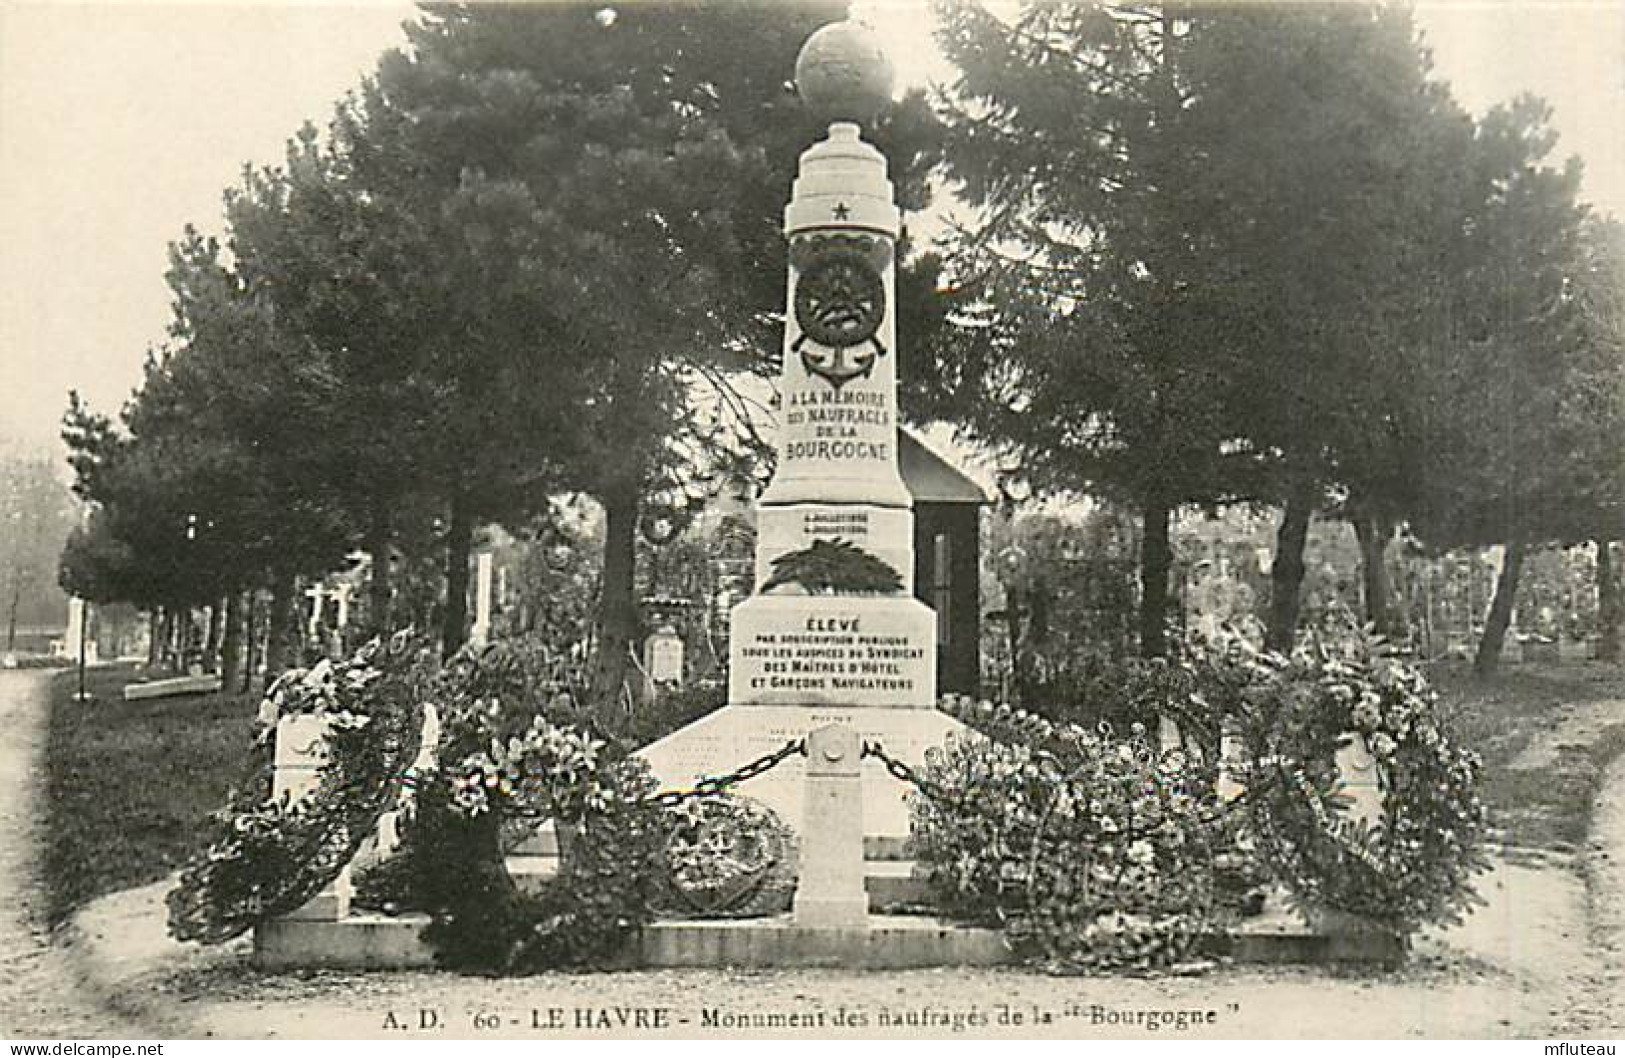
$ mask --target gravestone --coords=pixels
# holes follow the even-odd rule
[[[308,588],[304,593],[311,601],[311,609],[308,620],[307,633],[309,637],[314,638],[318,633],[322,625],[324,614],[324,604],[327,594],[324,585],[317,583]]]
[[[340,582],[333,589],[333,596],[337,607],[335,623],[337,628],[341,633],[348,627],[350,602],[355,586],[348,582]]]
[[[651,691],[656,687],[681,684],[684,674],[685,649],[683,639],[670,623],[662,625],[646,639],[644,646],[643,665]]]
[[[319,783],[320,769],[327,759],[327,739],[330,722],[326,717],[310,714],[290,714],[276,719],[272,783],[272,800],[296,803],[314,791]],[[303,906],[283,917],[294,920],[340,920],[348,916],[353,895],[352,869],[347,865],[335,880]]]
[[[475,614],[470,636],[471,642],[478,647],[489,643],[492,627],[493,554],[489,551],[478,554],[476,562],[476,585]]]
[[[1378,764],[1363,735],[1351,732],[1336,752],[1335,761],[1338,773],[1338,792],[1349,798],[1351,802],[1344,817],[1352,821],[1363,821],[1370,829],[1382,821],[1384,810],[1384,798]]]
[[[62,638],[51,643],[51,653],[55,656],[78,660],[82,648],[85,664],[96,664],[99,660],[99,647],[97,641],[88,637],[86,625],[87,611],[85,600],[76,596],[70,596],[68,604],[68,622]]]
[[[1228,803],[1237,799],[1244,793],[1245,788],[1238,778],[1238,772],[1246,766],[1245,748],[1240,735],[1229,723],[1225,723],[1221,729],[1216,792],[1221,801]]]
[[[86,635],[85,622],[85,604],[82,598],[74,596],[69,598],[67,626],[63,636],[66,652],[72,654],[78,651],[81,639]]]
[[[912,596],[914,515],[898,466],[895,262],[899,218],[884,156],[862,138],[860,123],[871,121],[888,102],[892,72],[870,32],[852,23],[837,23],[812,35],[797,62],[797,84],[805,101],[829,123],[827,137],[803,153],[785,218],[790,263],[775,477],[757,503],[756,592],[731,611],[728,706],[646,748],[642,754],[665,785],[679,786],[726,772],[827,725],[842,725],[912,765],[963,726],[936,710],[936,613]],[[869,836],[907,837],[906,788],[872,759],[861,763],[864,828]],[[794,757],[736,791],[770,804],[791,827],[802,826],[805,762]]]

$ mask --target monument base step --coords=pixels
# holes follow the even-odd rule
[[[903,861],[913,859],[908,846],[909,838],[890,835],[867,835],[864,839],[864,858],[868,861]],[[547,822],[514,846],[511,858],[528,857],[558,857],[558,843],[556,831],[552,823]]]
[[[867,928],[810,929],[796,926],[788,915],[768,919],[671,921],[655,923],[642,931],[639,954],[643,965],[655,968],[696,967],[828,967],[877,970],[948,966],[991,966],[1011,962],[1011,954],[998,931],[958,927],[927,917],[871,915]]]
[[[214,674],[190,675],[125,685],[122,694],[125,701],[135,701],[172,696],[214,693],[221,689],[221,677]]]
[[[915,876],[915,863],[909,860],[882,861],[870,860],[865,862],[865,889],[869,897],[871,911],[884,912],[903,907],[927,905],[931,899],[930,889],[924,878]]]
[[[1205,954],[1247,964],[1358,963],[1398,964],[1404,960],[1408,948],[1404,937],[1355,916],[1336,912],[1321,912],[1313,924],[1301,915],[1282,904],[1278,897],[1269,901],[1263,914],[1242,920],[1228,930],[1211,934],[1200,940],[1198,947]]]
[[[913,860],[866,860],[865,865],[865,888],[869,898],[871,911],[878,912],[927,904],[930,899],[930,891],[924,879],[915,876]],[[550,879],[557,874],[559,863],[557,856],[527,854],[508,857],[507,864],[509,872],[519,890],[534,895]]]
[[[329,921],[281,919],[263,923],[254,930],[253,963],[262,970],[280,970],[310,968],[385,970],[428,968],[434,966],[433,951],[421,937],[430,917],[420,914],[393,916],[354,913],[346,918]]]
[[[788,915],[758,919],[661,921],[646,927],[628,964],[652,967],[839,967],[855,969],[892,969],[937,966],[987,966],[1013,961],[996,930],[952,926],[929,916],[870,915],[868,929],[805,930],[796,928]],[[272,971],[302,968],[401,970],[433,967],[433,952],[421,937],[429,917],[418,914],[395,916],[356,914],[338,921],[280,920],[262,924],[254,933],[254,965]],[[1336,919],[1313,929],[1299,918],[1282,915],[1250,919],[1231,930],[1208,935],[1197,942],[1199,953],[1245,964],[1400,963],[1407,950],[1403,938],[1352,919]]]

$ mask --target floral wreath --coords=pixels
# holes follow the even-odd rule
[[[660,908],[692,917],[753,917],[787,910],[797,881],[797,845],[794,833],[770,807],[750,797],[724,793],[685,801],[673,809],[674,824],[665,843],[664,856],[669,891]]]
[[[167,899],[170,932],[178,939],[218,944],[248,931],[261,921],[297,910],[340,874],[375,830],[381,816],[399,802],[411,785],[409,770],[417,751],[423,713],[416,684],[422,649],[405,633],[386,642],[375,640],[347,659],[285,673],[267,690],[254,761],[247,776],[232,790],[227,807],[213,817],[214,831],[207,847],[188,862]],[[327,719],[326,759],[319,769],[317,787],[301,798],[271,797],[275,722],[282,716],[305,714]]]
[[[1471,886],[1472,875],[1488,867],[1479,849],[1487,812],[1477,793],[1478,757],[1453,745],[1439,725],[1437,697],[1420,673],[1399,661],[1361,648],[1341,656],[1314,645],[1290,657],[1260,652],[1239,643],[1231,644],[1229,660],[1248,676],[1231,713],[1247,756],[1233,771],[1245,789],[1237,802],[1259,857],[1304,910],[1347,912],[1407,935],[1425,923],[1454,922],[1479,901]],[[1380,809],[1371,821],[1353,815],[1336,759],[1339,750],[1359,741],[1367,747],[1382,795]]]

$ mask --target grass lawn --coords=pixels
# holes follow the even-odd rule
[[[198,847],[200,825],[225,803],[228,786],[244,770],[257,698],[223,694],[125,702],[120,689],[136,677],[131,665],[90,669],[86,683],[95,700],[84,704],[74,700],[77,683],[72,673],[58,676],[53,683],[46,761],[45,875],[49,922],[60,922],[82,904],[103,894],[159,880],[184,862]]]
[[[1466,665],[1435,668],[1431,674],[1463,743],[1481,754],[1485,763],[1483,793],[1492,810],[1492,821],[1509,844],[1570,850],[1584,841],[1604,768],[1625,750],[1625,667],[1576,660],[1554,665],[1504,665],[1493,680],[1477,682]]]

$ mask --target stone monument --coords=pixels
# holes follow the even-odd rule
[[[317,636],[323,624],[324,618],[324,603],[328,596],[326,586],[319,582],[312,585],[304,592],[305,596],[311,600],[311,608],[308,619],[307,628],[307,636],[312,639]]]
[[[803,153],[785,219],[790,274],[774,479],[757,504],[756,593],[732,610],[728,706],[648,747],[643,754],[665,785],[681,785],[719,774],[830,724],[851,726],[862,740],[879,740],[893,756],[914,763],[961,725],[936,710],[936,614],[911,593],[914,564],[912,501],[899,473],[894,279],[899,217],[884,157],[860,132],[888,104],[893,73],[872,32],[853,22],[828,25],[809,38],[796,65],[797,86],[805,102],[829,124],[827,136]],[[873,760],[862,763],[865,830],[870,837],[907,837],[906,789]],[[802,826],[805,765],[795,758],[737,791],[768,803],[793,827]]]
[[[643,654],[643,667],[648,686],[647,693],[652,694],[660,687],[680,685],[684,679],[685,650],[684,641],[671,622],[661,622],[655,631],[645,640]]]
[[[52,655],[76,660],[80,657],[82,645],[85,664],[96,664],[99,660],[99,644],[94,638],[89,638],[86,625],[87,609],[85,600],[76,596],[70,596],[68,603],[67,626],[61,639],[51,642]]]
[[[493,554],[489,551],[482,551],[477,555],[475,585],[476,589],[475,614],[469,640],[477,646],[482,646],[490,642],[492,626]]]

